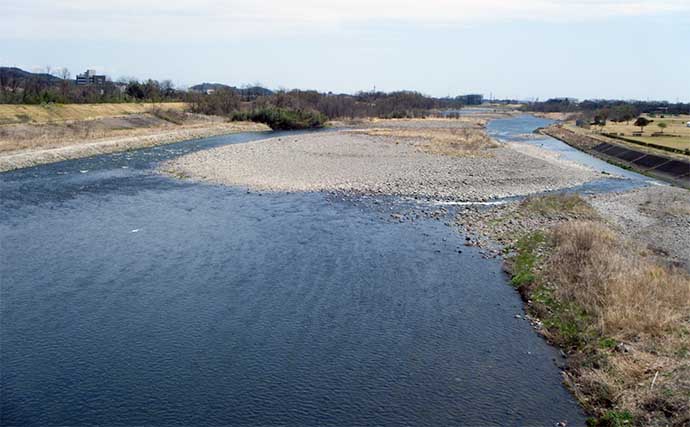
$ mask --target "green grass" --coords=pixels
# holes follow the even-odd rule
[[[512,260],[512,273],[511,284],[518,289],[524,286],[529,286],[529,297],[533,303],[533,308],[547,330],[552,332],[554,340],[560,345],[567,348],[581,349],[591,342],[594,336],[588,327],[590,318],[583,308],[573,303],[559,300],[554,294],[553,290],[545,280],[539,280],[541,265],[552,244],[547,234],[541,231],[535,231],[520,238],[515,246],[516,254]],[[545,210],[549,212],[562,206],[562,195],[536,197],[531,203],[534,209]],[[577,196],[571,197],[565,199],[573,209],[581,209],[580,204],[577,200],[583,200]]]
[[[626,411],[620,412],[613,411],[609,411],[603,416],[598,419],[591,418],[587,420],[587,427],[624,427],[633,425],[633,417],[630,413]]]
[[[573,349],[583,349],[588,343],[592,341],[594,334],[590,332],[588,327],[590,319],[585,310],[576,304],[561,301],[553,295],[553,290],[542,283],[541,284],[535,288],[531,294],[531,298],[542,320],[544,327],[551,331],[555,341],[560,345],[566,348]]]
[[[546,235],[539,231],[529,234],[519,239],[516,245],[517,254],[513,260],[513,276],[511,280],[511,285],[518,287],[532,283],[536,277],[535,267],[539,256],[538,251],[539,247],[543,245],[546,241]]]
[[[615,339],[611,338],[604,338],[606,337],[599,339],[599,347],[603,349],[611,349],[615,348],[618,343]]]

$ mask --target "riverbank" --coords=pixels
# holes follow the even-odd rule
[[[690,365],[687,336],[690,320],[687,309],[690,305],[690,198],[687,191],[679,188],[654,186],[620,193],[601,194],[585,198],[575,195],[548,195],[488,208],[468,207],[457,216],[457,223],[470,237],[469,244],[483,247],[487,253],[506,254],[508,271],[512,274],[512,282],[523,297],[530,320],[537,330],[568,354],[566,382],[586,409],[604,425],[684,425],[690,420],[690,407],[686,398],[690,392]]]
[[[667,152],[624,142],[604,135],[589,135],[566,126],[560,124],[550,126],[539,131],[543,134],[558,139],[580,150],[618,166],[622,167],[688,188],[690,188],[690,159],[687,155]]]
[[[0,125],[17,124],[62,123],[70,121],[78,121],[91,120],[110,117],[119,117],[134,114],[144,114],[156,110],[172,110],[181,112],[187,109],[188,105],[182,102],[168,102],[166,103],[109,103],[87,104],[49,104],[37,105],[15,104],[0,104]]]
[[[594,194],[582,197],[582,202],[579,207],[585,206],[586,215],[578,215],[578,210],[566,205],[558,198],[551,200],[551,205],[545,202],[545,207],[536,211],[536,215],[531,216],[522,207],[521,202],[515,201],[486,208],[468,206],[462,214],[461,224],[472,237],[473,244],[490,249],[496,249],[496,244],[510,247],[515,245],[520,236],[538,229],[548,228],[569,220],[602,220],[626,238],[638,241],[646,246],[651,255],[657,256],[658,260],[671,266],[685,269],[690,273],[690,204],[690,191],[672,186],[648,186],[627,191]]]
[[[270,139],[255,143],[227,146],[188,155],[163,164],[160,169],[172,174],[221,184],[241,186],[263,191],[340,191],[358,194],[382,194],[424,199],[478,201],[529,194],[578,185],[600,177],[596,172],[560,158],[535,146],[519,143],[499,144],[488,138],[483,128],[484,123],[473,120],[441,119],[378,121],[371,126],[364,124],[360,128],[298,135]]]
[[[149,113],[54,123],[25,123],[0,126],[0,172],[38,165],[102,154],[118,152],[178,142],[186,140],[240,132],[267,131],[267,126],[251,122],[230,122],[218,117],[190,114],[175,110],[159,110]]]

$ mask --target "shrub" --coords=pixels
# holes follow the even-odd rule
[[[318,128],[323,127],[327,120],[326,116],[316,111],[310,110],[295,110],[283,108],[272,107],[268,107],[248,112],[237,112],[232,115],[231,119],[237,121],[252,121],[265,124],[274,130],[293,130]]]
[[[233,114],[239,110],[241,102],[239,95],[234,90],[226,88],[221,88],[210,94],[207,95],[195,94],[190,101],[190,108],[191,112],[210,115],[227,116]]]

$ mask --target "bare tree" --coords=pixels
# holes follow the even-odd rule
[[[63,100],[62,102],[66,102],[68,99],[71,83],[70,78],[71,80],[71,75],[68,69],[63,67],[60,71],[59,76],[62,80],[60,83],[60,87]]]
[[[166,99],[172,98],[175,94],[175,90],[174,85],[172,81],[168,79],[167,79],[160,82],[159,85],[160,92],[163,98]]]

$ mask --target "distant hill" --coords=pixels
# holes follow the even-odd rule
[[[243,88],[239,89],[235,88],[238,92],[244,95],[255,96],[267,96],[275,94],[272,90],[258,86],[253,86],[255,87]]]
[[[200,92],[205,92],[209,90],[228,89],[235,89],[232,87],[224,84],[216,83],[209,83],[205,82],[200,84],[199,84],[189,87],[189,90]]]
[[[0,67],[0,81],[4,82],[13,81],[17,82],[21,85],[28,80],[39,81],[43,83],[53,84],[61,82],[62,78],[45,73],[33,73],[14,67]]]
[[[230,89],[235,91],[239,94],[245,96],[268,96],[273,94],[274,92],[269,89],[258,86],[251,87],[247,88],[238,88],[231,86],[219,83],[209,83],[205,82],[190,87],[189,89],[193,91],[200,92],[206,92],[209,90]]]

